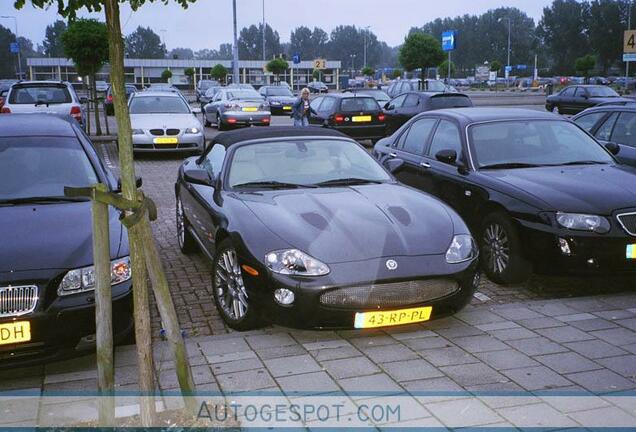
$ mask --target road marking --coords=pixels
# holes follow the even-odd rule
[[[483,302],[486,302],[491,300],[491,298],[484,294],[480,292],[475,292],[474,295],[474,297]]]

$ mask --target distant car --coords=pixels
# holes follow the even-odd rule
[[[296,100],[296,98],[288,87],[279,85],[275,86],[264,86],[259,89],[259,94],[261,94],[269,104],[272,115],[279,114],[290,114],[292,110],[292,106]]]
[[[358,95],[364,95],[373,97],[378,103],[382,107],[391,99],[386,92],[380,89],[376,88],[350,88],[344,91]]]
[[[468,229],[457,213],[441,201],[399,183],[357,143],[335,131],[312,127],[272,127],[267,130],[255,128],[218,134],[200,158],[188,158],[180,167],[176,184],[176,230],[178,243],[183,253],[200,251],[211,260],[210,289],[201,291],[201,295],[212,294],[218,313],[207,308],[206,313],[221,317],[229,327],[240,331],[262,326],[269,322],[304,328],[367,328],[393,326],[426,321],[456,313],[469,302],[479,281],[477,274],[477,246]],[[201,297],[204,309],[213,299]]]
[[[95,352],[95,276],[92,244],[91,203],[89,199],[65,197],[64,186],[86,187],[99,183],[106,185],[110,193],[118,190],[118,181],[103,163],[88,137],[73,119],[44,114],[0,115],[0,239],[0,369],[6,371],[9,366],[23,367],[32,363],[42,363],[67,356]],[[114,342],[124,341],[133,330],[131,270],[127,232],[120,221],[120,211],[108,206],[111,286]]]
[[[616,91],[609,87],[596,85],[573,85],[565,88],[558,93],[547,97],[545,105],[547,111],[563,114],[577,114],[586,109],[602,103],[624,101],[631,101],[630,99],[622,98]]]
[[[612,83],[607,78],[600,76],[594,76],[588,78],[588,84],[601,85],[608,85]]]
[[[104,93],[108,90],[109,86],[109,84],[105,81],[95,81],[96,89],[97,92]]]
[[[271,114],[269,105],[261,95],[254,90],[228,86],[216,93],[213,100],[204,107],[203,116],[205,126],[210,126],[213,122],[220,131],[236,126],[269,126],[271,121]]]
[[[144,91],[155,92],[161,92],[180,93],[179,89],[172,85],[164,83],[153,83],[148,86]]]
[[[82,104],[85,98],[79,98],[71,84],[67,82],[59,81],[21,81],[12,85],[5,99],[4,104],[0,111],[1,114],[15,113],[51,113],[65,116],[69,115],[76,120],[84,129],[86,114]]]
[[[318,81],[313,81],[309,83],[308,83],[306,87],[310,90],[311,93],[328,93],[328,87],[325,83]]]
[[[4,86],[0,85],[0,110],[1,110],[3,106],[10,87],[11,86]]]
[[[201,102],[201,98],[206,92],[209,88],[214,87],[220,87],[221,85],[218,81],[214,80],[199,80],[199,81],[196,87],[196,100],[197,102]]]
[[[472,107],[473,103],[469,97],[462,93],[408,92],[393,99],[389,102],[383,105],[383,111],[386,117],[386,134],[391,135],[401,127],[406,122],[419,113],[438,109]]]
[[[112,87],[109,86],[106,92],[106,96],[104,102],[104,107],[107,115],[114,115],[114,109],[113,100]],[[125,84],[126,97],[128,101],[132,94],[138,91],[135,85]]]
[[[216,86],[211,86],[206,90],[204,94],[200,96],[199,101],[201,104],[201,111],[204,112],[204,107],[214,99],[214,96],[224,87]]]
[[[241,83],[235,84],[233,83],[228,85],[224,88],[234,89],[253,90],[255,91],[255,89],[253,85],[245,83]]]
[[[129,108],[131,124],[133,131],[133,151],[138,152],[192,152],[199,153],[203,151],[204,145],[204,137],[203,128],[196,115],[200,110],[191,108],[180,93],[146,91],[135,93],[131,96],[129,102]]]
[[[333,94],[319,96],[310,101],[311,112],[309,120],[310,124],[321,126],[337,130],[355,139],[376,141],[385,136],[385,116],[374,97],[346,93],[331,93]]]
[[[620,162],[636,167],[636,99],[632,102],[620,103],[602,104],[584,111],[571,119],[595,137],[599,141],[604,144],[617,145],[615,156]]]
[[[436,92],[455,91],[457,90],[448,88],[442,81],[429,79],[425,79],[423,83],[420,79],[403,79],[401,80],[397,80],[392,83],[387,90],[387,94],[392,98],[396,97],[404,93],[412,91],[427,91]]]

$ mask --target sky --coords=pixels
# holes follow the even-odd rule
[[[280,34],[281,42],[287,42],[293,29],[301,25],[311,27],[318,26],[329,32],[338,25],[352,24],[362,28],[367,26],[382,40],[393,46],[401,44],[408,30],[414,26],[420,26],[436,18],[452,17],[465,14],[479,14],[491,9],[503,6],[519,8],[538,22],[544,7],[550,4],[551,0],[346,0],[265,0],[265,20]],[[184,11],[172,1],[167,6],[159,2],[145,4],[137,12],[132,12],[129,7],[122,5],[121,17],[124,34],[129,34],[139,26],[150,27],[161,36],[169,50],[178,47],[186,47],[195,50],[206,48],[218,48],[219,44],[232,41],[232,0],[199,0]],[[13,9],[13,0],[0,0],[0,15],[13,15],[17,17],[19,34],[32,40],[35,46],[43,40],[46,26],[59,18],[55,6],[45,10],[35,9],[28,0],[23,10],[17,11]],[[237,0],[237,19],[239,28],[262,22],[263,0]],[[13,30],[13,20],[0,18],[0,24]],[[103,20],[103,15],[94,15],[99,19]]]

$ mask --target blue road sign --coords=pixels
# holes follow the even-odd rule
[[[19,46],[17,42],[12,42],[14,43],[10,43],[10,52],[15,54],[18,53],[19,53]]]
[[[512,71],[513,67],[512,69],[512,66],[505,66],[505,72],[509,72],[508,73]]]
[[[456,33],[454,30],[450,30],[442,33],[442,47],[443,51],[450,51],[455,50],[456,46]]]
[[[525,70],[527,69],[527,65],[523,64],[518,64],[517,66],[516,64],[516,69],[519,70]]]
[[[301,57],[299,53],[295,53],[292,57],[293,64],[300,64],[301,62]]]

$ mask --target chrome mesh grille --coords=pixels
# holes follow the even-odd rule
[[[33,312],[36,306],[38,298],[38,288],[35,286],[17,286],[15,287],[8,287],[0,288],[0,317],[7,317],[24,315]]]
[[[636,236],[636,213],[626,213],[617,215],[617,219],[626,232],[632,236]]]
[[[385,284],[376,284],[332,289],[320,295],[320,303],[327,306],[339,308],[372,308],[405,306],[434,300],[454,293],[459,290],[459,283],[450,279],[429,279]]]

